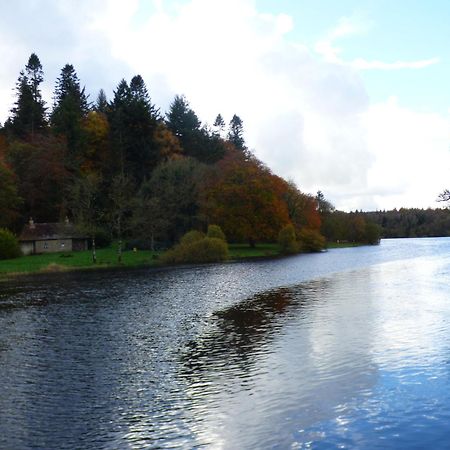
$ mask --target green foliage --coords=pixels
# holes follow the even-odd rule
[[[203,233],[194,230],[185,234],[177,245],[163,254],[161,257],[161,261],[168,264],[185,263],[201,263],[218,262],[226,260],[229,256],[227,243],[222,239],[211,237],[205,237]]]
[[[19,257],[21,254],[20,248],[16,236],[8,230],[4,228],[0,228],[0,259],[11,259]]]
[[[247,149],[243,135],[243,123],[239,116],[235,114],[232,118],[229,125],[228,140],[239,150],[243,150],[243,151]]]
[[[292,224],[286,224],[280,231],[278,237],[278,244],[282,253],[287,254],[297,253],[299,251],[300,247],[296,239],[295,229]]]
[[[42,98],[39,86],[43,79],[43,75],[42,66],[37,55],[33,53],[30,57],[24,71],[21,72],[16,86],[16,95],[17,99],[15,105],[11,111],[12,115],[9,120],[10,128],[15,136],[23,138],[29,135],[33,138],[34,133],[42,131],[46,128],[45,107],[45,103]]]
[[[180,244],[183,246],[188,246],[205,238],[205,234],[201,232],[196,230],[192,230],[188,232],[180,239]]]
[[[207,237],[211,238],[215,238],[220,239],[226,242],[226,237],[220,226],[216,225],[209,225],[208,228],[207,233]]]
[[[159,152],[158,147],[153,137],[159,118],[159,112],[152,104],[144,82],[140,75],[136,75],[132,79],[129,86],[125,80],[120,81],[107,114],[109,119],[114,157],[118,164],[116,168],[135,180],[139,185],[146,178],[150,176],[151,172],[159,162]]]
[[[299,238],[301,250],[305,252],[318,252],[324,249],[326,241],[324,237],[316,230],[304,228],[299,232]]]

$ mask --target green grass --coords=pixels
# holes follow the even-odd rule
[[[267,244],[258,244],[253,248],[246,244],[229,244],[229,249],[230,259],[242,259],[264,257],[271,257],[280,255],[280,253],[278,245],[274,243]]]
[[[80,269],[90,269],[114,267],[134,267],[154,265],[158,265],[158,253],[149,251],[141,250],[136,252],[130,251],[123,251],[121,265],[117,261],[117,246],[97,250],[97,263],[93,265],[91,251],[53,253],[24,256],[14,259],[4,260],[0,260],[0,277],[10,275],[43,272],[56,272]],[[247,244],[229,244],[230,259],[235,260],[278,256],[280,254],[277,244],[257,244],[253,249]]]
[[[93,265],[91,251],[54,253],[24,256],[14,259],[4,260],[0,260],[0,276],[5,274],[72,270],[81,268],[86,269],[106,267],[134,267],[146,265],[155,264],[156,262],[151,251],[140,250],[136,252],[130,251],[124,251],[122,255],[122,263],[118,265],[117,258],[117,248],[113,246],[108,248],[97,250],[97,263]]]
[[[355,242],[327,242],[325,247],[329,249],[342,248],[357,247],[365,245],[369,245],[367,244]]]

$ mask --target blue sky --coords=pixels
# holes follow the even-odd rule
[[[154,102],[165,112],[175,94],[185,94],[202,121],[211,123],[219,111],[228,121],[235,112],[243,118],[248,146],[279,175],[294,180],[303,191],[313,193],[319,189],[339,208],[346,210],[410,207],[437,207],[436,198],[442,189],[450,187],[450,46],[448,28],[450,3],[442,1],[385,1],[319,0],[311,1],[277,0],[127,0],[17,0],[3,4],[0,23],[0,123],[5,120],[14,100],[12,89],[31,52],[37,52],[45,69],[44,96],[50,105],[55,80],[63,64],[72,62],[92,99],[102,87],[110,98],[121,78],[130,79],[136,72],[143,76]]]

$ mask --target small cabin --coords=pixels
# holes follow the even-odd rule
[[[75,226],[66,218],[65,222],[61,223],[34,223],[33,219],[30,219],[29,223],[25,226],[22,232],[19,236],[19,242],[21,250],[24,255],[48,253],[61,252],[81,251],[88,249],[88,238],[84,235],[76,230]]]

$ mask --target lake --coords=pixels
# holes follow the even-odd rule
[[[59,274],[25,278],[0,283],[0,449],[155,449],[172,448],[255,449],[418,448],[448,449],[450,443],[450,238],[383,240],[380,246],[330,250],[326,253],[294,256],[285,259],[156,270]]]

